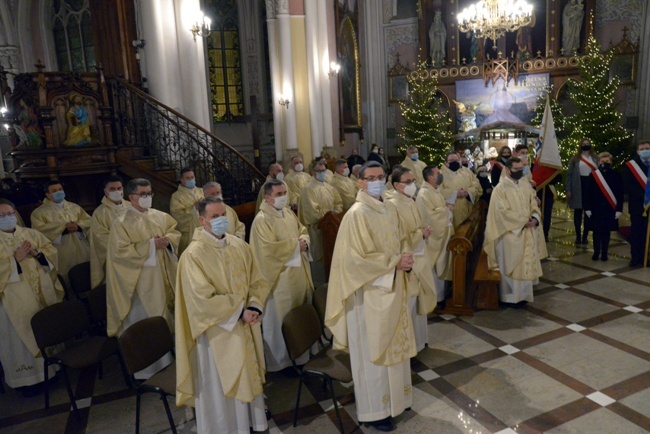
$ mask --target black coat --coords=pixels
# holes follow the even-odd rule
[[[585,211],[592,211],[591,223],[593,228],[602,227],[603,225],[606,229],[613,230],[618,230],[618,220],[615,219],[615,212],[622,212],[624,199],[623,177],[619,174],[611,169],[601,173],[609,186],[617,201],[616,209],[613,209],[606,197],[596,182],[594,175],[595,171],[588,179],[587,190],[587,195],[582,199],[585,206]]]
[[[625,191],[628,196],[628,205],[630,214],[641,215],[644,210],[643,204],[644,200],[645,188],[640,185],[630,168],[629,169],[625,163],[624,168],[624,173]],[[647,175],[648,173],[648,167],[638,155],[636,155],[633,160],[637,163],[643,172]]]
[[[366,162],[365,161],[360,155],[350,155],[347,159],[348,169],[349,167],[350,172],[352,172],[352,168],[357,164],[362,165]]]

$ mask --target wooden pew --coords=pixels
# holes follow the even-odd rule
[[[498,285],[500,281],[500,271],[487,269],[487,256],[483,249],[483,245],[487,207],[486,202],[480,201],[473,209],[471,214],[461,225],[448,243],[447,250],[451,252],[453,272],[452,277],[452,296],[446,300],[444,309],[435,311],[439,313],[472,316],[476,309],[498,309]]]

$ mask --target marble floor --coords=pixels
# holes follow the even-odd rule
[[[592,261],[589,246],[574,247],[570,216],[563,205],[556,212],[548,246],[550,257],[543,262],[544,276],[536,288],[535,301],[522,308],[503,307],[497,311],[481,311],[470,317],[432,316],[429,321],[429,345],[411,362],[414,398],[412,409],[396,418],[399,433],[648,433],[650,429],[650,269],[629,268],[629,247],[617,234],[612,237],[609,262]],[[8,388],[0,398],[0,433],[113,433],[134,431],[135,397],[125,386],[116,361],[111,359],[104,368],[104,378],[98,379],[96,368],[73,374],[74,387],[80,409],[80,418],[70,414],[62,379],[54,385],[51,409],[44,411],[42,396],[26,398]],[[268,374],[265,389],[266,402],[271,413],[269,433],[338,433],[332,404],[318,382],[309,382],[303,392],[298,427],[291,427],[298,381],[294,376],[283,373]],[[152,395],[143,399],[141,430],[144,434],[170,432],[161,402]],[[375,431],[356,424],[353,387],[336,386],[346,433]],[[173,408],[179,433],[196,432],[192,411]]]

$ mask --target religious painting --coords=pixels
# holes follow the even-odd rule
[[[389,98],[390,102],[406,101],[408,99],[409,89],[408,81],[406,76],[393,76],[389,78],[389,83],[390,91]]]
[[[507,122],[528,125],[534,116],[534,110],[537,104],[537,99],[540,94],[549,84],[549,74],[531,74],[529,75],[520,75],[516,83],[512,79],[506,84],[503,79],[498,79],[494,84],[486,87],[482,79],[468,80],[460,80],[456,82],[456,92],[457,128],[460,133],[497,122]]]
[[[336,7],[338,21],[337,40],[338,61],[341,67],[338,75],[339,83],[339,108],[341,116],[341,128],[345,131],[357,131],[361,129],[360,81],[358,37],[358,26],[356,10],[356,5],[346,1],[342,6],[338,1]]]
[[[619,79],[621,85],[634,85],[636,80],[635,73],[636,64],[635,66],[636,54],[631,53],[629,54],[617,54],[612,57],[611,67],[609,71],[609,78],[610,80],[617,76]]]

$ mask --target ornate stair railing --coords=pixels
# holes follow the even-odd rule
[[[255,201],[259,190],[265,180],[265,176],[250,162],[233,148],[194,122],[134,86],[119,79],[109,80],[111,102],[115,115],[114,142],[120,147],[129,147],[142,149],[144,157],[154,158],[154,169],[174,169],[178,175],[182,167],[193,167],[199,187],[210,180],[221,183],[224,196],[230,204],[236,205]]]

